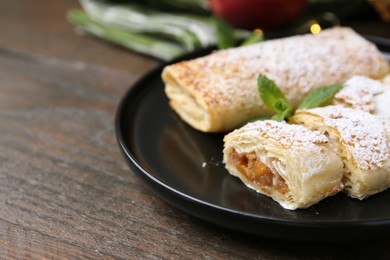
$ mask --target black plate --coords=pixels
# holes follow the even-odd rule
[[[130,88],[118,108],[116,123],[117,140],[123,153],[131,168],[162,198],[177,207],[194,216],[223,227],[261,236],[299,240],[341,240],[366,239],[386,235],[390,230],[390,190],[370,197],[362,201],[349,198],[343,193],[324,200],[308,209],[291,211],[283,208],[271,199],[249,189],[236,178],[228,174],[222,163],[222,135],[202,133],[191,128],[185,123],[169,108],[167,99],[163,91],[164,87],[160,77],[162,69],[167,64],[163,64],[146,75]],[[189,59],[210,53],[210,49],[196,52],[174,61]],[[378,46],[384,51],[389,52],[389,46],[383,45]]]

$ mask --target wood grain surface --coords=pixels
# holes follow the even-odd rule
[[[272,240],[241,234],[220,228],[192,217],[162,201],[131,172],[119,151],[114,132],[114,118],[119,101],[131,84],[148,71],[158,65],[158,61],[112,45],[89,36],[77,34],[65,18],[66,10],[79,7],[77,0],[1,0],[0,5],[0,259],[338,259],[352,258],[356,256],[369,259],[380,258],[390,258],[390,239],[359,242],[358,246],[348,243],[336,244],[306,243]],[[377,33],[387,33],[384,28]]]

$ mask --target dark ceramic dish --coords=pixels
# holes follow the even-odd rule
[[[125,95],[117,111],[116,126],[117,139],[122,153],[133,171],[139,175],[158,196],[191,215],[220,226],[239,231],[265,237],[299,240],[351,240],[372,238],[387,235],[390,231],[390,190],[380,193],[362,201],[349,198],[342,193],[324,200],[308,209],[292,211],[283,208],[271,199],[249,189],[236,178],[229,175],[221,162],[222,158],[223,135],[202,133],[193,129],[185,123],[169,108],[167,99],[163,91],[164,87],[160,77],[162,69],[167,64],[163,64],[140,79]],[[386,54],[390,53],[390,46],[384,38],[382,43],[373,38],[369,38],[377,43],[379,48]],[[197,57],[208,54],[211,48],[187,55],[173,62]]]

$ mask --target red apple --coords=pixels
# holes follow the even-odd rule
[[[266,29],[276,28],[294,20],[304,8],[307,4],[307,0],[210,0],[210,2],[213,14],[217,15],[235,27],[249,29],[259,28]]]

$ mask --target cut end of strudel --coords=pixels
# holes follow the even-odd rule
[[[389,73],[389,65],[387,59],[378,50],[375,45],[369,42],[349,28],[341,27],[336,27],[322,31],[316,35],[308,34],[267,41],[261,43],[214,52],[207,56],[170,65],[164,68],[162,78],[165,84],[165,91],[171,107],[183,120],[196,129],[206,132],[227,132],[256,117],[267,116],[273,114],[264,104],[259,97],[256,80],[260,73],[275,81],[290,103],[295,107],[301,102],[305,95],[315,88],[337,82],[342,82],[355,75],[361,75],[377,79],[381,78]]]
[[[334,153],[326,136],[317,131],[312,131],[304,127],[271,120],[250,123],[226,135],[224,139],[224,162],[229,173],[240,178],[247,186],[271,198],[287,209],[307,208],[323,199],[336,193],[342,188],[341,180],[343,172],[343,164],[339,157]]]
[[[300,110],[292,117],[291,122],[304,125],[310,129],[320,131],[328,136],[336,152],[345,164],[345,170],[343,179],[344,191],[354,198],[362,199],[382,191],[390,186],[390,149],[389,147],[390,135],[387,121],[384,121],[379,117],[364,111],[338,106],[328,106],[326,107]]]

